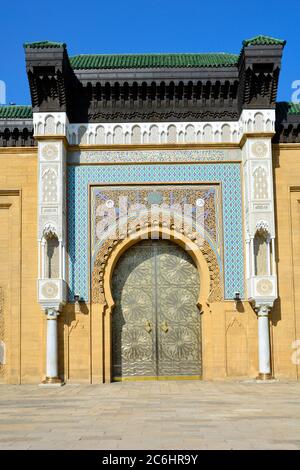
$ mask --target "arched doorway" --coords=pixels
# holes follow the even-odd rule
[[[201,378],[201,325],[200,312],[197,306],[199,295],[199,273],[190,255],[178,245],[169,241],[161,240],[144,240],[130,247],[119,259],[113,272],[112,283],[112,292],[115,305],[112,314],[112,376],[114,380],[161,378]]]

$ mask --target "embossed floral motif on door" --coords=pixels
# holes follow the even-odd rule
[[[112,286],[115,306],[112,316],[113,359],[113,378],[144,377],[201,376],[201,331],[200,314],[197,304],[199,289],[199,275],[197,269],[188,253],[174,243],[160,240],[143,241],[132,247],[121,257],[114,271]]]

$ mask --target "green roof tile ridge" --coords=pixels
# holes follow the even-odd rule
[[[300,103],[298,102],[290,102],[289,105],[289,112],[287,113],[292,114],[300,114]]]
[[[61,42],[57,42],[49,41],[45,40],[45,41],[32,42],[28,42],[24,43],[24,47],[27,48],[59,48],[63,47],[64,48],[66,47],[66,43]]]
[[[268,36],[262,35],[258,35],[254,37],[243,41],[243,46],[256,45],[283,45],[283,47],[286,43],[286,41],[284,40]]]
[[[283,116],[291,115],[295,115],[299,116],[300,114],[300,102],[292,102],[282,101],[276,103],[276,108],[278,113]]]
[[[228,53],[220,52],[218,53],[154,53],[140,54],[136,53],[112,54],[81,54],[70,57],[70,62],[73,68],[78,69],[90,69],[127,68],[175,68],[208,67],[213,67],[232,66],[237,64],[239,55]]]
[[[0,119],[28,119],[32,118],[33,114],[32,113],[32,106],[30,105],[0,105]]]

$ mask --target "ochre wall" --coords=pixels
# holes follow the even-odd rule
[[[37,153],[35,149],[0,149],[0,284],[3,288],[6,355],[6,363],[1,381],[11,383],[39,383],[44,369],[44,320],[41,309],[36,300],[37,258]]]
[[[202,315],[202,345],[203,379],[214,379],[230,377],[256,377],[258,364],[257,351],[257,318],[249,302],[239,303],[237,309],[234,302],[227,301],[223,302],[216,302],[208,306],[204,306],[204,311]]]
[[[276,250],[278,281],[278,292],[279,298],[276,303],[272,313],[273,361],[274,375],[279,378],[283,377],[298,378],[299,366],[293,363],[292,357],[296,350],[292,348],[292,344],[296,339],[300,340],[300,202],[300,145],[296,144],[274,146],[273,152],[274,156],[274,172],[276,231],[277,235],[276,244]],[[300,353],[297,358],[300,359]]]

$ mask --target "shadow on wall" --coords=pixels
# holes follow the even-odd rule
[[[278,221],[277,217],[278,209],[277,203],[276,176],[275,174],[276,168],[280,168],[279,153],[279,149],[275,149],[273,152],[273,177],[274,185],[273,183],[274,201],[274,213],[275,233],[278,234]],[[274,304],[272,309],[270,318],[273,326],[277,326],[277,323],[281,321],[281,305],[280,290],[280,286],[278,282],[278,297]],[[278,241],[278,235],[275,238],[275,262],[277,275],[278,277],[279,250]]]
[[[271,311],[270,319],[273,326],[274,326],[278,325],[276,324],[281,321],[281,301],[280,297],[277,298],[275,302],[273,307]]]
[[[60,378],[64,381],[68,380],[67,374],[67,370],[65,370],[66,360],[65,356],[67,343],[66,339],[68,335],[70,335],[72,323],[76,322],[76,315],[89,315],[89,309],[85,301],[80,301],[79,304],[80,311],[76,312],[75,304],[68,304],[64,307],[62,312],[58,318],[58,374]],[[80,348],[80,345],[77,346]]]

